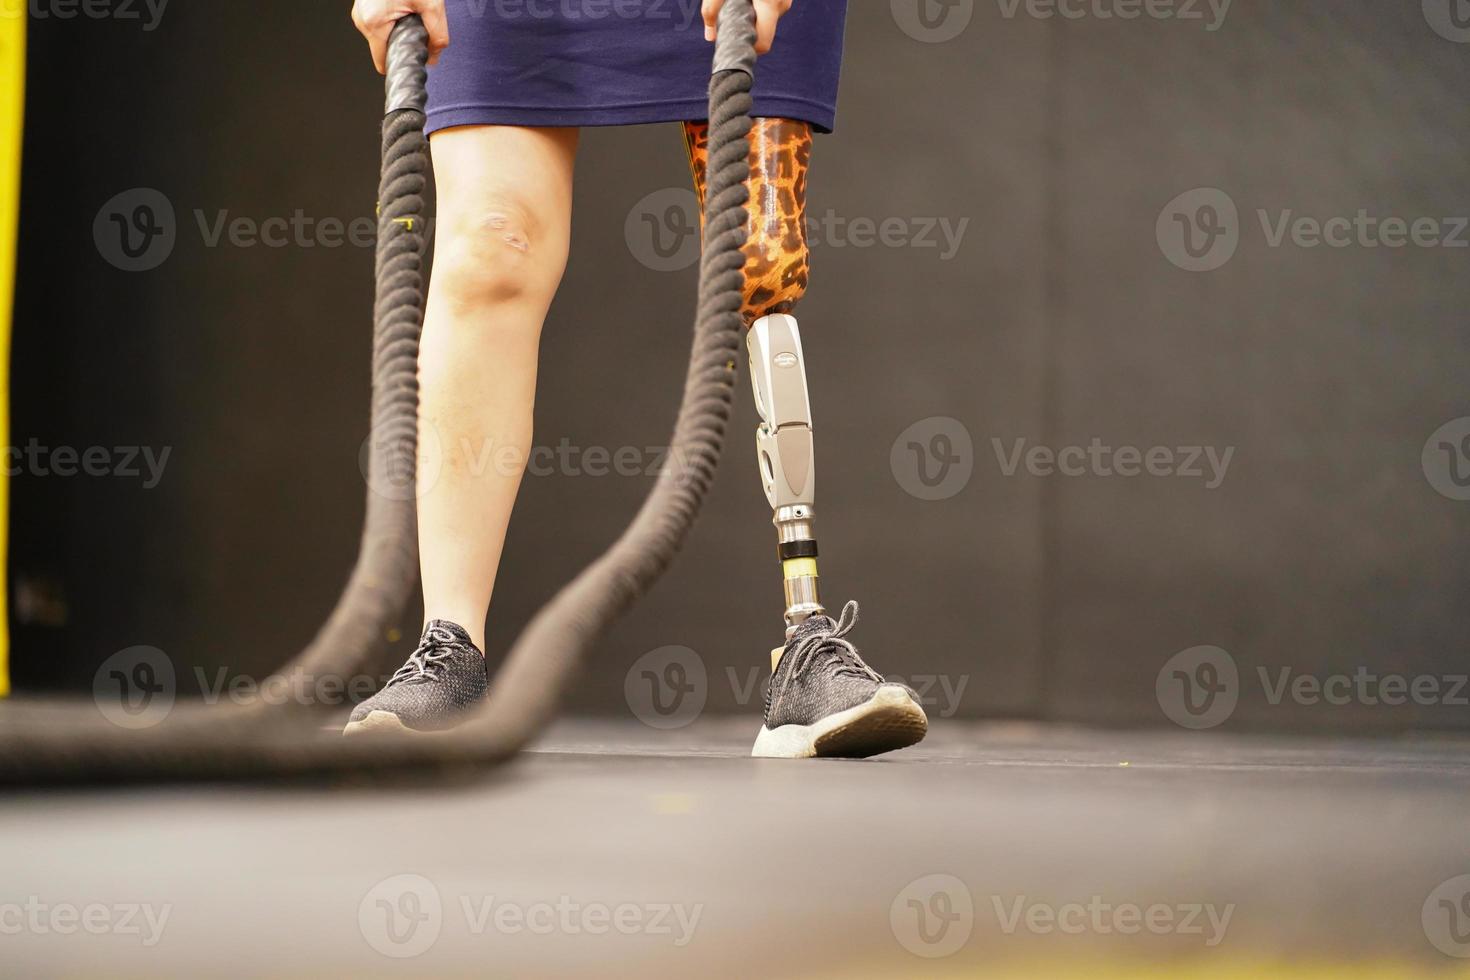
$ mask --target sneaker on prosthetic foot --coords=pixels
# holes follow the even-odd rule
[[[458,723],[461,715],[483,697],[488,687],[485,659],[463,628],[448,621],[434,620],[428,624],[416,650],[380,691],[354,708],[343,735],[353,735],[385,731],[424,733],[448,730]]]
[[[905,685],[888,681],[866,664],[846,636],[858,620],[858,603],[849,601],[837,622],[826,616],[815,616],[800,624],[786,644],[770,680],[766,700],[764,725],[751,752],[754,757],[779,758],[839,757],[864,758],[919,743],[927,733],[928,721],[915,693]]]

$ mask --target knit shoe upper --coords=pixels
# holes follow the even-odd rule
[[[405,728],[420,732],[445,730],[455,726],[460,715],[484,696],[488,685],[485,659],[464,629],[448,621],[434,620],[428,624],[416,650],[380,691],[357,706],[350,715],[349,729],[378,712],[394,716]]]
[[[765,726],[769,731],[785,725],[810,726],[827,717],[868,702],[881,687],[892,683],[867,665],[853,644],[845,638],[858,621],[859,607],[855,601],[849,601],[837,622],[826,616],[814,616],[800,624],[788,641],[768,686],[765,708]],[[917,702],[918,698],[905,685],[904,689]]]

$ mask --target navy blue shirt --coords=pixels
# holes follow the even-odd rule
[[[429,75],[428,132],[464,125],[595,126],[704,119],[714,46],[704,40],[699,0],[447,0],[451,44]],[[797,0],[781,20],[773,50],[758,61],[753,114],[807,121],[823,132],[834,127],[847,0]]]

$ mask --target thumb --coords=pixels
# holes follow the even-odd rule
[[[703,0],[702,15],[705,26],[705,40],[713,42],[717,39],[718,21],[719,13],[726,0]]]

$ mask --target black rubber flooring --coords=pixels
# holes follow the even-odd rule
[[[9,794],[0,805],[0,973],[11,976],[556,976],[1391,976],[1460,974],[1470,961],[1470,868],[1470,740],[1447,737],[1358,741],[943,723],[921,747],[870,762],[749,760],[750,721],[710,720],[667,733],[624,722],[566,721],[518,764],[464,787],[209,787]]]

